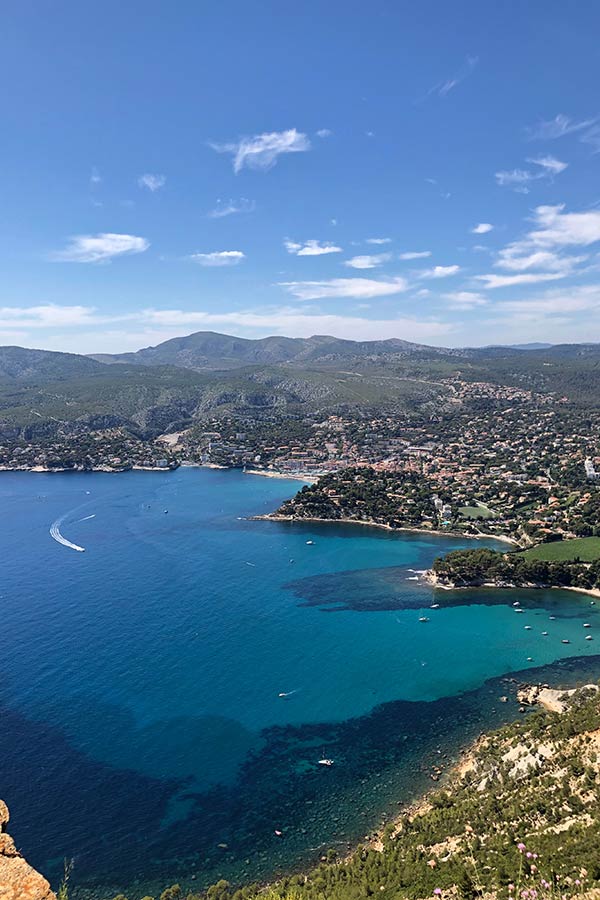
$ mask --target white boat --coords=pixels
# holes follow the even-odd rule
[[[436,609],[440,607],[440,604],[438,603],[433,603],[430,608],[432,609]]]
[[[312,540],[307,540],[306,543],[308,545],[313,545],[314,543],[314,541]]]
[[[570,640],[568,639],[562,639],[561,643],[566,644],[570,644]]]
[[[584,638],[588,641],[594,640],[592,639],[594,638],[590,635],[588,635]]]
[[[329,767],[334,765],[334,760],[329,758],[323,758],[318,761],[318,764],[323,766],[327,766]]]
[[[418,621],[421,622],[428,622],[429,620],[430,619],[426,616],[421,616]]]
[[[533,626],[527,625],[523,627],[525,628],[523,629],[527,630],[531,630]]]
[[[548,632],[546,631],[541,632],[542,636],[547,636],[548,634]]]
[[[590,623],[584,623],[583,626],[585,628],[590,628],[592,627]]]
[[[526,612],[524,610],[520,608],[516,608],[514,611],[517,613],[522,613]]]
[[[408,580],[419,580],[419,578],[416,574],[415,576],[409,576],[405,579]]]

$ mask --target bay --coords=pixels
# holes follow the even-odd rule
[[[597,672],[594,641],[585,642],[584,620],[597,629],[598,614],[589,597],[564,591],[470,591],[439,594],[415,578],[440,553],[472,542],[424,534],[395,533],[363,527],[252,521],[248,517],[271,511],[299,488],[298,482],[245,475],[240,472],[182,468],[173,473],[73,474],[1,473],[0,482],[2,583],[0,589],[0,794],[12,810],[11,832],[30,861],[57,881],[64,856],[75,860],[73,880],[76,897],[110,898],[121,889],[134,899],[175,881],[197,888],[225,876],[234,881],[265,879],[319,858],[326,847],[346,848],[431,782],[432,765],[449,764],[459,749],[483,729],[517,716],[513,682],[504,677],[559,678],[570,683]],[[333,767],[318,765],[321,758],[333,758]],[[515,597],[526,611],[515,615]]]

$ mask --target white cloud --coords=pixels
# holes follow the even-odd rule
[[[566,204],[551,206],[538,206],[535,211],[535,221],[539,228],[528,235],[526,242],[533,245],[547,247],[555,247],[571,245],[578,245],[587,246],[600,240],[600,211],[596,210],[578,213],[563,213]]]
[[[207,213],[208,218],[222,218],[233,214],[254,212],[255,208],[255,202],[244,198],[238,200],[229,199],[224,201],[219,199],[214,209]]]
[[[554,119],[540,122],[529,129],[529,137],[533,140],[549,140],[556,139],[568,134],[581,131],[587,129],[595,123],[597,119],[590,119],[577,122],[562,114],[558,114]]]
[[[316,135],[320,138],[326,138],[332,135],[333,133],[330,129],[324,128],[317,130]]]
[[[540,171],[534,171],[521,169],[505,170],[499,171],[495,173],[496,182],[500,186],[508,186],[522,193],[528,193],[529,191],[527,184],[531,182],[546,178],[550,179],[564,171],[568,166],[568,164],[549,155],[548,156],[535,158],[528,158],[527,162],[535,165],[539,167]]]
[[[424,99],[433,94],[443,98],[471,74],[479,61],[478,57],[474,56],[468,56],[465,62],[461,67],[454,75],[435,84],[426,94]]]
[[[392,239],[388,237],[384,237],[382,238],[370,238],[365,241],[367,244],[376,245],[383,245],[391,243]]]
[[[542,168],[543,172],[549,175],[561,174],[569,165],[549,155],[548,156],[535,158],[528,158],[527,161]]]
[[[237,250],[222,251],[207,253],[197,253],[191,254],[189,258],[193,261],[198,263],[203,266],[208,267],[219,267],[236,265],[246,258],[244,252]]]
[[[574,313],[590,311],[600,313],[600,285],[588,285],[569,289],[556,289],[549,290],[536,297],[502,302],[501,307],[503,311],[507,310],[516,313],[529,313],[534,314],[567,316]]]
[[[93,165],[90,176],[90,184],[92,188],[98,185],[102,182],[102,178],[100,174],[98,169]]]
[[[96,235],[81,235],[72,237],[69,243],[65,249],[51,254],[50,258],[55,261],[86,263],[104,262],[123,255],[140,253],[146,251],[151,244],[144,238],[132,235],[109,233],[101,233]]]
[[[294,128],[285,131],[265,133],[243,138],[237,142],[231,142],[223,144],[215,143],[209,145],[219,153],[230,153],[233,157],[233,168],[236,175],[245,167],[250,169],[266,171],[274,166],[281,154],[307,151],[311,149],[310,141],[307,135],[298,131]]]
[[[408,261],[418,259],[426,258],[430,257],[433,253],[429,250],[424,251],[412,251],[404,252],[399,255],[399,259],[404,261]]]
[[[543,268],[547,271],[552,271],[569,273],[577,264],[585,260],[586,256],[568,257],[563,257],[551,251],[539,250],[523,255],[521,246],[517,245],[509,245],[500,251],[495,266],[513,271],[524,271],[534,268]]]
[[[525,273],[513,275],[504,275],[488,274],[476,276],[477,280],[483,282],[486,288],[492,289],[520,285],[526,285],[546,282],[556,280],[564,277],[564,273],[558,272],[552,273]]]
[[[163,187],[166,182],[166,176],[159,174],[151,174],[147,173],[138,177],[137,182],[139,187],[147,189],[153,192],[155,192]]]
[[[439,265],[420,273],[420,278],[428,278],[435,279],[447,277],[457,274],[460,270],[460,265],[439,266]]]
[[[356,269],[371,269],[376,267],[389,260],[391,257],[391,253],[381,253],[383,254],[371,255],[358,255],[349,260],[345,261],[344,265]]]
[[[342,278],[320,281],[285,282],[279,284],[283,287],[298,300],[333,299],[343,298],[365,299],[396,294],[408,290],[407,280],[399,278],[384,280],[378,280],[363,278]]]
[[[443,299],[447,300],[451,306],[455,309],[467,310],[483,306],[490,302],[480,293],[468,291],[458,291],[444,294]]]
[[[488,233],[492,231],[494,227],[491,223],[479,223],[471,229],[471,233],[476,234],[484,234]]]
[[[503,170],[495,173],[495,177],[498,185],[503,186],[525,185],[525,184],[533,179],[534,175],[529,171],[518,169],[511,170]]]
[[[328,242],[322,244],[315,240],[308,240],[302,244],[286,239],[284,245],[288,253],[300,256],[318,256],[342,252],[342,248],[332,243]]]

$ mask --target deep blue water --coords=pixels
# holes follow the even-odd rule
[[[0,586],[0,793],[12,811],[11,831],[30,860],[55,880],[65,856],[75,858],[74,883],[80,895],[106,899],[125,888],[132,900],[173,881],[200,886],[224,876],[236,880],[265,878],[317,857],[324,847],[348,844],[363,835],[394,808],[428,786],[432,763],[447,762],[480,731],[515,716],[514,684],[502,678],[510,672],[571,682],[596,672],[595,641],[585,641],[584,620],[596,629],[600,619],[588,596],[564,592],[437,592],[413,579],[436,555],[466,542],[431,536],[399,534],[350,526],[291,525],[245,519],[272,510],[299,488],[296,482],[188,468],[173,473],[57,474],[1,473],[0,478],[2,580]],[[53,540],[49,528],[58,521],[61,535],[87,552],[78,552]],[[511,603],[518,597],[527,611],[517,616]],[[336,760],[331,768],[317,765],[322,756]]]

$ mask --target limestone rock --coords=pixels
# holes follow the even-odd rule
[[[17,850],[11,837],[4,831],[9,819],[8,808],[4,802],[0,799],[0,900],[56,900],[56,896],[46,879],[30,866]]]

